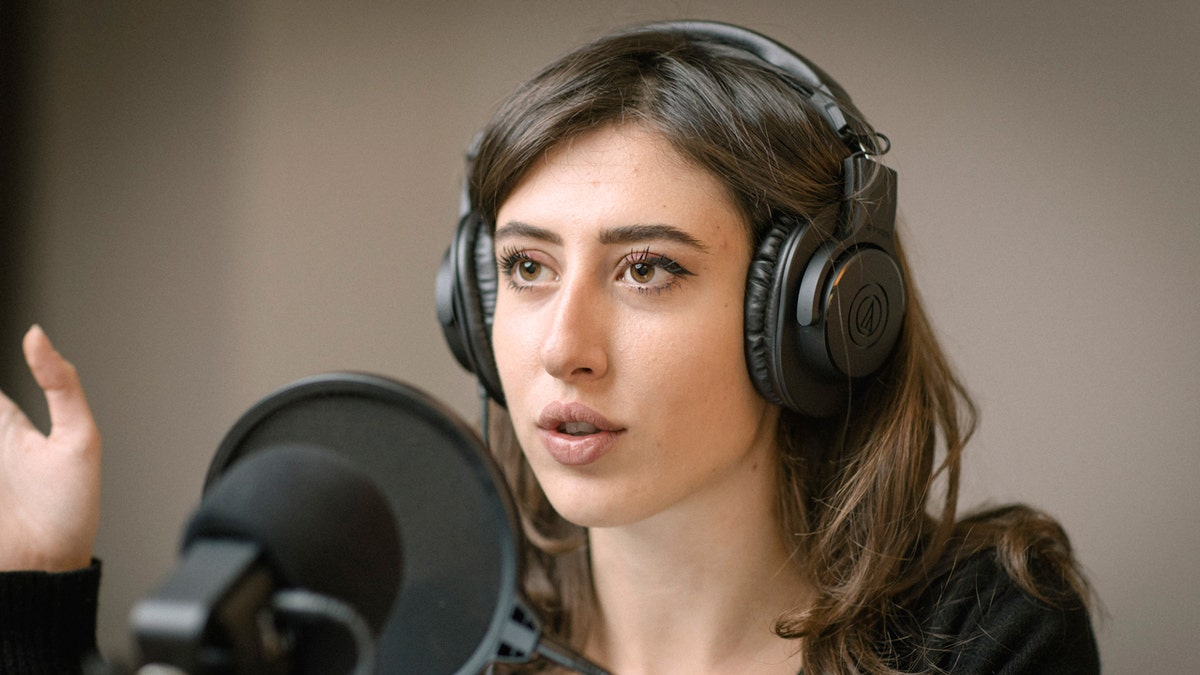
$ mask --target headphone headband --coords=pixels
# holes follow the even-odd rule
[[[856,130],[835,100],[835,96],[828,84],[832,79],[812,63],[794,51],[766,36],[747,28],[714,21],[685,20],[649,24],[634,30],[633,33],[667,32],[698,40],[708,40],[734,47],[751,54],[799,80],[805,87],[805,93],[814,108],[843,141],[856,150],[864,136]]]

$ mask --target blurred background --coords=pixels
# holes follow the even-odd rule
[[[0,384],[44,424],[45,410],[20,359],[20,335],[38,321],[81,372],[105,437],[103,519],[97,550],[103,562],[101,645],[111,656],[127,653],[126,613],[174,567],[181,527],[198,501],[205,469],[226,430],[259,398],[299,377],[339,368],[372,371],[409,381],[476,420],[474,386],[445,349],[434,315],[433,278],[455,222],[463,149],[503,95],[547,60],[607,29],[645,20],[692,17],[727,20],[758,29],[798,49],[838,79],[895,146],[887,160],[900,171],[903,228],[919,286],[947,348],[982,407],[982,426],[968,454],[964,501],[969,505],[1020,500],[1041,506],[1064,521],[1104,603],[1097,627],[1107,672],[1188,672],[1198,659],[1200,588],[1193,574],[1200,551],[1200,357],[1200,188],[1200,41],[1200,5],[1189,0],[841,2],[648,0],[488,2],[3,2],[0,158]]]

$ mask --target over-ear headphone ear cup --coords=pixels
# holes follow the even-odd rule
[[[461,247],[462,231],[461,219],[453,237],[442,258],[436,277],[435,296],[437,318],[448,347],[458,363],[465,369],[473,373],[473,362],[462,327],[466,320],[462,314],[459,286],[463,283],[459,251]]]
[[[495,362],[490,337],[496,297],[497,275],[491,234],[484,219],[475,212],[468,212],[460,221],[455,236],[439,271],[437,296],[438,314],[447,342],[459,363],[476,376],[488,395],[502,406],[506,403]]]
[[[802,303],[812,304],[812,298],[802,297],[801,283],[824,239],[807,221],[784,216],[772,222],[748,270],[745,310],[745,348],[747,364],[752,381],[767,400],[807,416],[824,417],[833,414],[843,406],[850,379],[821,369],[803,352],[802,340],[807,340],[813,329],[800,326],[797,320],[797,306]],[[823,332],[825,328],[818,323],[814,330]]]

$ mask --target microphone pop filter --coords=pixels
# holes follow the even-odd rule
[[[305,445],[344,457],[372,479],[388,503],[403,550],[400,586],[377,642],[379,672],[415,672],[432,674],[477,673],[496,657],[506,626],[518,605],[518,532],[513,505],[499,470],[476,433],[454,413],[420,391],[387,378],[359,373],[337,373],[305,378],[268,396],[240,418],[223,440],[210,467],[205,484],[206,492],[237,462],[281,446]],[[306,508],[320,508],[319,504],[294,503],[296,515],[303,518]]]

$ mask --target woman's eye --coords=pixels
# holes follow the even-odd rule
[[[640,291],[653,291],[660,292],[679,284],[681,279],[693,274],[675,260],[645,250],[632,252],[625,260],[625,266],[619,278]]]
[[[527,289],[536,284],[546,281],[551,270],[541,262],[537,260],[526,250],[514,248],[507,248],[498,254],[497,269],[500,277],[507,280],[509,287],[519,290]]]

